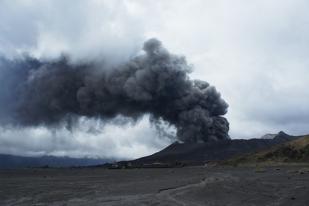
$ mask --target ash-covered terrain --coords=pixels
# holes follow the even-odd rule
[[[111,170],[100,168],[70,169],[38,169],[16,170],[0,170],[0,205],[13,206],[44,205],[64,205],[68,206],[89,205],[120,206],[153,205],[175,206],[192,205],[196,206],[203,205],[222,206],[220,205],[241,206],[255,205],[264,206],[276,205],[285,206],[306,206],[309,201],[309,166],[278,166],[261,168],[249,167],[191,167],[162,169],[164,168]]]

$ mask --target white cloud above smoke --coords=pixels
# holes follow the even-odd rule
[[[109,60],[109,62],[123,60],[127,59],[138,51],[143,43],[143,21],[129,9],[126,3],[122,1],[97,1],[93,0],[87,1],[80,0],[72,1],[58,1],[44,0],[40,1],[28,0],[21,0],[13,1],[6,0],[1,1],[0,14],[0,32],[1,52],[7,56],[12,57],[24,52],[29,52],[36,57],[47,58],[55,58],[62,54],[68,54],[76,61],[85,60],[99,60],[105,58]]]
[[[309,117],[309,91],[307,87],[309,80],[309,61],[307,56],[309,48],[309,26],[308,1],[300,0],[247,1],[243,0],[231,1],[226,0],[212,1],[199,0],[181,1],[104,1],[96,0],[84,1],[18,0],[14,1],[4,0],[0,2],[0,54],[12,58],[24,52],[29,52],[36,57],[47,58],[54,58],[64,53],[69,54],[73,61],[87,61],[92,60],[103,61],[107,59],[114,63],[125,60],[137,54],[145,39],[156,36],[173,53],[185,55],[195,68],[192,77],[205,80],[216,86],[230,106],[227,117],[231,126],[230,134],[232,138],[244,138],[257,137],[269,132],[285,131],[292,134],[308,133]],[[151,138],[157,135],[145,118],[135,125],[118,126],[112,125],[105,126],[100,133],[90,133],[84,128],[80,128],[73,132],[69,132],[65,128],[54,132],[46,128],[2,129],[0,136],[0,152],[16,154],[51,154],[75,156],[89,155],[94,156],[136,157],[151,153],[169,144],[169,139]]]

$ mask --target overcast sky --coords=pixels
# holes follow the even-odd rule
[[[230,106],[226,116],[230,123],[230,137],[235,138],[248,138],[259,137],[266,133],[276,133],[281,130],[294,135],[309,133],[309,91],[308,87],[309,77],[309,2],[305,0],[258,0],[254,1],[240,0],[190,0],[186,1],[168,0],[145,1],[55,0],[0,0],[0,55],[13,59],[24,53],[28,53],[38,58],[49,59],[57,58],[64,53],[69,54],[74,62],[109,59],[112,64],[127,60],[139,54],[144,41],[152,37],[160,39],[168,50],[176,54],[184,55],[194,68],[191,77],[204,80],[215,86]],[[0,128],[0,153],[6,153],[28,155],[56,155],[134,158],[152,153],[168,145],[172,141],[158,135],[146,116],[136,123],[122,124],[112,123],[106,124],[93,120],[80,120],[79,126],[70,132],[66,128],[50,129],[42,127],[28,128]]]

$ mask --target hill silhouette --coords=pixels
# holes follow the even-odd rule
[[[309,162],[309,135],[306,135],[302,137],[292,141],[287,142],[283,144],[277,145],[269,149],[267,149],[248,155],[244,155],[233,158],[232,159],[227,161],[227,163],[235,164],[248,163],[257,163],[274,162],[281,163],[296,162],[294,163],[301,162]]]
[[[269,148],[273,147],[272,146],[284,143],[300,138],[299,136],[292,136],[285,133],[281,131],[277,134],[271,139],[240,139],[226,140],[214,142],[200,143],[180,143],[176,142],[170,145],[164,149],[160,151],[149,156],[143,157],[129,162],[134,165],[140,165],[158,163],[158,162],[166,164],[174,164],[179,162],[190,165],[201,164],[211,161],[225,160],[238,155],[246,154]]]

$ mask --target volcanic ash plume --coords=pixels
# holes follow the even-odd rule
[[[91,63],[83,64],[69,64],[65,57],[57,61],[44,62],[39,60],[27,57],[22,60],[10,60],[2,59],[0,65],[0,120],[2,125],[6,124],[18,126],[35,126],[39,125],[54,126],[70,121],[71,122],[82,116],[107,120],[111,119],[119,115],[136,119],[146,114],[150,114],[153,120],[163,120],[176,127],[178,139],[185,142],[204,142],[212,140],[228,139],[229,122],[222,115],[226,114],[228,106],[214,87],[203,81],[189,79],[188,74],[191,69],[184,57],[177,56],[170,53],[162,47],[161,42],[155,39],[149,39],[144,45],[145,54],[136,57],[126,63],[111,69],[104,68],[102,64]]]

